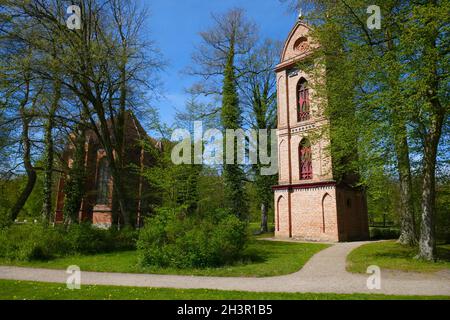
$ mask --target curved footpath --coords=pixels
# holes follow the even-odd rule
[[[101,285],[195,289],[237,290],[242,291],[267,292],[340,293],[371,293],[395,295],[441,295],[450,296],[450,276],[448,272],[444,272],[433,274],[425,274],[401,272],[381,271],[381,290],[368,290],[366,283],[369,275],[347,273],[346,268],[346,257],[353,249],[367,242],[353,242],[351,243],[338,243],[318,253],[311,258],[300,271],[289,275],[263,278],[233,277],[211,277],[141,274],[82,272],[81,277],[82,285]],[[65,283],[68,276],[64,270],[55,270],[0,266],[0,279],[61,283]]]

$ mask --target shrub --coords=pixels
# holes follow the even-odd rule
[[[121,230],[116,230],[118,229],[113,228],[109,230],[110,238],[110,244],[112,244],[111,249],[115,251],[136,250],[136,243],[138,239],[139,234],[136,230],[127,227]]]
[[[30,224],[18,225],[12,225],[6,228],[0,229],[0,256],[9,260],[47,260],[56,257],[77,254],[90,254],[115,251],[118,250],[131,250],[136,248],[137,235],[136,231],[125,229],[120,231],[112,229],[110,230],[101,230],[96,228],[89,224],[73,224],[66,230],[61,226],[44,228],[43,226]]]
[[[88,223],[83,223],[79,224],[75,224],[71,225],[66,233],[66,240],[68,241],[70,248],[70,252],[74,253],[91,254],[108,251],[107,231],[94,228]]]
[[[46,260],[54,257],[67,249],[66,242],[63,236],[58,230],[51,228],[45,228],[40,225],[14,225],[0,230],[0,256],[12,260]]]
[[[70,227],[66,235],[68,241],[70,245],[72,253],[91,254],[116,251],[125,250],[131,250],[136,248],[137,232],[127,228],[119,231],[119,230],[113,228],[108,230],[99,229],[94,227],[89,223],[83,223],[81,224],[75,224]]]
[[[373,240],[388,240],[395,239],[399,238],[400,234],[400,230],[398,228],[390,227],[384,228],[386,227],[370,227],[370,238]]]
[[[12,224],[11,223],[10,218],[9,218],[7,210],[5,208],[1,208],[1,203],[0,205],[0,229],[2,229],[7,227]]]
[[[217,212],[210,216],[201,219],[197,217],[185,217],[169,209],[161,209],[155,216],[146,220],[145,226],[140,232],[139,239],[137,245],[141,263],[145,266],[174,267],[179,268],[202,267],[215,267],[231,263],[240,257],[247,242],[247,224],[241,221],[235,216],[221,212]]]

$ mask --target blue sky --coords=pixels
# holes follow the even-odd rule
[[[287,5],[279,0],[159,0],[145,1],[150,11],[147,28],[151,33],[147,36],[154,41],[167,64],[161,75],[163,97],[152,103],[160,110],[161,120],[167,123],[172,124],[176,110],[183,110],[187,96],[184,91],[195,82],[195,78],[181,73],[191,62],[191,56],[200,40],[198,33],[211,27],[211,13],[219,13],[235,7],[245,8],[248,17],[257,24],[261,37],[284,41],[295,22],[297,16],[296,12],[289,12]]]

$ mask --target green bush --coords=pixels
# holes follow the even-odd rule
[[[122,250],[131,250],[136,248],[137,235],[136,231],[127,229],[119,231],[113,229],[109,230],[101,230],[96,228],[89,224],[72,224],[67,230],[61,226],[44,228],[43,226],[34,224],[14,225],[0,229],[0,257],[10,260],[17,260],[21,261],[32,260],[46,260],[60,256],[64,256],[76,254],[88,254],[101,253]]]
[[[160,209],[154,217],[147,219],[144,227],[140,232],[139,239],[137,244],[141,264],[145,266],[151,266],[185,268],[195,267],[196,268],[221,266],[232,263],[240,258],[248,239],[247,224],[241,221],[235,216],[220,211],[210,216],[201,218],[195,217],[186,217],[169,209]]]
[[[46,260],[54,257],[67,249],[66,242],[62,234],[59,230],[52,228],[45,228],[40,225],[33,225],[13,225],[7,228],[0,229],[0,256],[7,259],[14,260]]]
[[[72,224],[66,233],[66,239],[69,244],[70,248],[70,252],[74,253],[91,254],[108,251],[108,246],[111,246],[113,244],[108,244],[108,231],[94,228],[88,223],[84,223],[80,224]]]
[[[388,240],[395,239],[399,238],[400,234],[400,230],[398,228],[390,227],[370,227],[370,238],[373,240]]]
[[[138,231],[131,228],[126,228],[119,230],[113,228],[108,231],[111,242],[108,242],[113,245],[109,249],[113,251],[118,251],[135,250],[139,234]]]
[[[0,229],[6,228],[7,227],[11,225],[11,221],[8,215],[8,211],[4,208],[1,208],[1,203],[0,206]]]
[[[75,224],[70,227],[66,234],[66,238],[69,243],[72,253],[91,254],[127,250],[131,250],[136,248],[137,232],[133,230],[129,229],[118,230],[113,228],[108,230],[99,229],[94,227],[89,223],[84,223],[80,224]]]

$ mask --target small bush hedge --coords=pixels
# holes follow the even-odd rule
[[[390,240],[399,238],[400,234],[400,230],[398,228],[390,227],[370,227],[370,238],[373,240]]]
[[[69,251],[73,253],[91,254],[135,249],[138,235],[136,231],[130,229],[126,229],[119,231],[115,229],[105,230],[92,227],[92,225],[87,223],[72,225],[66,234],[66,240],[69,246]]]
[[[89,224],[75,224],[70,226],[67,230],[61,227],[49,227],[45,228],[40,225],[25,224],[23,225],[13,225],[0,230],[0,257],[10,260],[17,260],[21,261],[32,260],[47,260],[60,256],[64,256],[76,254],[88,254],[101,253],[122,250],[128,250],[135,249],[137,238],[137,232],[132,230],[101,230],[93,227]]]
[[[31,225],[14,225],[0,230],[0,256],[10,260],[44,260],[53,258],[54,256],[67,249],[66,245],[67,243],[63,238],[62,233],[52,228],[45,229],[41,226]]]
[[[241,221],[233,215],[218,211],[209,217],[200,218],[196,217],[184,217],[170,209],[161,209],[155,216],[146,220],[145,227],[141,230],[137,244],[141,265],[150,266],[184,268],[194,268],[215,267],[229,264],[240,258],[248,240],[247,224]]]

